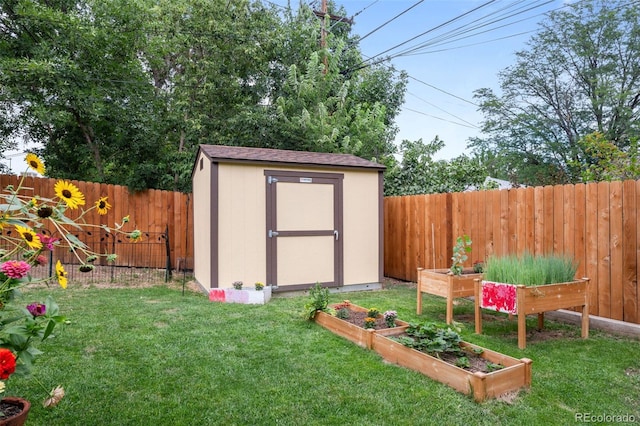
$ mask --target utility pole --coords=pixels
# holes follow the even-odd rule
[[[322,0],[321,7],[321,11],[313,11],[316,16],[322,19],[321,30],[321,38],[320,45],[322,49],[326,49],[326,42],[327,30],[325,24],[327,15],[331,21],[344,22],[352,26],[353,20],[349,18],[339,16],[327,13],[327,0]],[[324,74],[326,74],[328,70],[328,60],[326,54],[323,59],[324,65]]]

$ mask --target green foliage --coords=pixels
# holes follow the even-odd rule
[[[400,195],[408,195],[434,193],[459,192],[472,188],[482,188],[488,171],[478,159],[468,157],[464,154],[450,160],[434,160],[433,156],[444,147],[444,142],[436,136],[432,142],[425,143],[420,139],[416,141],[403,140],[400,147],[400,152],[402,159],[400,163],[394,162],[387,164],[388,169],[385,175],[385,195],[389,196]]]
[[[458,333],[449,327],[443,328],[432,322],[425,322],[423,323],[411,323],[406,330],[407,336],[402,336],[398,338],[391,338],[404,345],[435,356],[443,352],[462,353],[459,344],[462,340]]]
[[[325,49],[317,47],[322,23],[304,3],[295,13],[290,8],[285,12],[267,2],[245,0],[218,2],[195,0],[126,1],[12,0],[0,3],[0,87],[0,148],[11,148],[22,135],[43,146],[39,153],[48,164],[48,176],[125,185],[134,190],[153,188],[190,192],[193,160],[200,143],[351,153],[383,163],[394,153],[395,119],[403,102],[408,76],[381,65],[357,69],[363,60],[347,23],[333,23]],[[329,12],[348,15],[329,2]]]
[[[640,91],[640,69],[634,59],[640,55],[640,12],[636,5],[622,0],[603,1],[586,0],[572,3],[551,13],[528,43],[527,49],[517,52],[516,63],[499,73],[500,95],[487,88],[477,90],[475,95],[484,116],[483,136],[471,140],[470,146],[475,154],[483,159],[492,176],[528,185],[541,185],[578,182],[584,177],[597,179],[602,171],[606,175],[620,166],[611,149],[591,151],[580,141],[597,131],[621,152],[633,154],[632,144],[640,135],[637,117],[640,107],[636,94]],[[602,166],[597,165],[598,158],[603,152],[607,158]]]
[[[640,164],[638,161],[638,138],[631,138],[628,151],[624,151],[619,148],[612,142],[607,140],[604,134],[598,132],[594,132],[583,137],[578,141],[578,145],[584,153],[584,164],[577,160],[569,160],[570,166],[581,169],[581,180],[584,182],[636,179],[640,178]]]
[[[503,283],[531,285],[541,285],[555,283],[560,283],[574,281],[577,268],[577,265],[573,259],[567,256],[557,255],[540,255],[534,256],[526,252],[524,255],[490,256],[486,263],[484,271],[484,280]]]
[[[468,235],[465,235],[457,237],[456,242],[453,248],[452,265],[450,268],[451,272],[455,275],[461,275],[463,271],[463,266],[464,262],[468,259],[468,253],[471,253],[472,249],[471,247],[472,241]]]
[[[367,310],[367,317],[373,318],[377,318],[380,314],[380,311],[376,308],[372,307]]]
[[[317,311],[328,312],[329,294],[329,289],[322,286],[318,281],[309,291],[310,300],[305,304],[305,317],[311,321],[315,316]]]

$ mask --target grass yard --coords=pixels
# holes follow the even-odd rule
[[[47,389],[59,384],[65,387],[66,396],[56,408],[46,410],[39,405],[46,395],[36,382],[10,378],[6,394],[23,396],[33,402],[27,426],[116,425],[472,425],[568,425],[581,419],[595,421],[600,416],[631,416],[640,423],[640,340],[611,336],[593,329],[588,340],[580,339],[580,328],[546,321],[547,332],[529,334],[525,351],[517,349],[517,323],[499,314],[485,316],[483,335],[474,335],[472,302],[464,301],[455,308],[455,320],[462,319],[464,340],[516,357],[533,359],[533,388],[508,398],[477,404],[472,399],[418,373],[382,362],[380,357],[302,318],[308,296],[272,299],[267,305],[213,304],[202,293],[187,291],[184,295],[176,284],[145,288],[74,288],[71,282],[69,289],[30,290],[24,294],[25,304],[53,292],[62,312],[72,321],[54,339],[39,346],[47,353],[39,358],[33,371]],[[386,286],[384,290],[332,295],[332,303],[346,298],[361,306],[395,310],[404,321],[444,320],[445,299],[424,295],[424,315],[416,315],[415,285],[402,283]],[[533,331],[537,318],[532,315],[528,329]],[[601,418],[613,422],[616,417]]]

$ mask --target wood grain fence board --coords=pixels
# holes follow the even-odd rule
[[[598,206],[598,187],[597,183],[588,183],[586,187],[585,216],[586,216],[585,235],[587,248],[585,253],[586,261],[586,277],[590,278],[591,282],[589,287],[590,297],[590,313],[594,315],[600,315],[599,307],[598,262],[598,219],[599,215]]]
[[[474,237],[474,240],[471,263],[478,261],[483,261],[486,257],[486,244],[481,242],[487,241],[487,233],[488,229],[485,225],[485,215],[487,210],[486,197],[487,191],[477,191],[477,201],[476,208],[474,213],[476,217],[476,233],[478,235]]]
[[[598,282],[598,299],[600,315],[609,318],[611,313],[611,287],[610,274],[611,270],[610,235],[609,182],[598,182],[598,199],[597,203],[598,217],[598,272],[597,276]]]
[[[546,254],[553,253],[554,245],[554,232],[553,228],[554,224],[554,191],[552,186],[544,186],[544,218],[545,226],[543,230],[544,237],[543,252],[542,254]]]
[[[563,242],[564,236],[564,199],[563,201],[564,194],[562,185],[553,186],[553,253],[560,254],[564,254],[564,246]]]
[[[509,220],[509,190],[500,190],[500,225],[498,234],[500,238],[501,253],[505,254],[509,253],[509,228],[508,224]]]
[[[562,226],[563,253],[572,257],[575,258],[575,244],[574,237],[576,224],[575,221],[575,185],[563,185],[562,187],[563,197],[563,214],[564,222]]]
[[[517,197],[517,189],[507,189],[508,197],[508,205],[507,226],[508,232],[507,247],[507,251],[510,253],[517,252],[517,228],[518,220]]]
[[[543,254],[545,249],[544,242],[545,217],[544,212],[544,187],[534,187],[534,202],[535,206],[534,217],[535,222],[534,225],[534,254],[538,255]]]
[[[515,248],[516,252],[521,253],[526,251],[526,212],[525,193],[523,188],[514,189],[516,198],[516,216],[517,220],[516,224],[515,241]]]
[[[534,195],[535,195],[533,187],[529,187],[524,189],[525,195],[525,212],[526,232],[525,250],[530,253],[534,253],[535,249],[535,210]]]
[[[610,243],[610,279],[611,297],[610,318],[618,320],[622,320],[624,315],[623,312],[623,258],[622,241],[623,235],[622,182],[618,181],[612,181],[609,186],[610,192],[610,235],[609,239]]]
[[[586,186],[583,184],[577,184],[574,189],[574,221],[575,225],[573,230],[574,246],[574,252],[575,258],[578,263],[578,267],[576,275],[579,278],[588,277],[586,273],[586,258],[585,251],[586,247],[585,230],[585,223],[586,219],[585,212],[585,208]]]
[[[502,240],[503,236],[502,227],[503,220],[502,213],[502,194],[506,191],[502,190],[492,190],[493,200],[493,209],[494,215],[493,219],[494,251],[495,255],[500,256],[506,254],[506,250]]]
[[[483,191],[485,194],[485,218],[484,218],[486,230],[484,247],[485,251],[485,255],[482,260],[485,260],[494,254],[494,242],[495,238],[493,225],[492,220],[494,215],[493,210],[493,196],[496,191]]]
[[[637,291],[637,300],[636,323],[640,323],[640,289],[637,288],[640,284],[640,225],[639,226],[636,221],[636,272],[637,270],[636,276],[635,283]],[[636,183],[636,220],[640,220],[640,179]]]
[[[417,215],[416,206],[417,200],[419,196],[414,195],[407,198],[407,230],[405,258],[407,262],[408,279],[413,282],[417,281],[417,257],[418,247],[416,243],[418,238]]]
[[[638,279],[637,275],[638,271],[637,255],[638,245],[637,202],[636,181],[624,181],[622,190],[623,208],[622,236],[623,240],[622,245],[623,256],[622,260],[623,312],[623,321],[635,323],[638,322]]]
[[[421,195],[416,197],[416,219],[418,234],[418,242],[416,251],[417,257],[415,266],[423,268],[426,263],[426,254],[425,245],[428,238],[427,235],[427,227],[425,221],[426,197],[427,196]],[[416,282],[417,280],[417,271],[416,273]]]

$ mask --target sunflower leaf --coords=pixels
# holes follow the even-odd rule
[[[69,233],[64,237],[75,247],[81,248],[85,249],[89,247],[74,235],[70,233]]]

